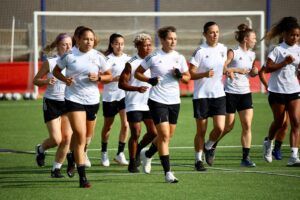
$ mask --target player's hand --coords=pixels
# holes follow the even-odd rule
[[[147,91],[148,87],[146,86],[142,86],[138,88],[138,92],[141,93],[143,93]]]
[[[67,86],[71,86],[74,82],[74,79],[71,77],[66,77],[66,84]]]
[[[98,81],[99,78],[98,73],[94,73],[90,72],[88,75],[89,80],[94,82]]]
[[[56,78],[54,77],[47,79],[48,85],[54,85],[56,82]]]
[[[205,76],[209,78],[214,76],[214,71],[215,70],[211,69],[207,72],[207,76]]]
[[[154,78],[149,78],[148,83],[153,86],[157,85],[159,81],[159,78],[157,77],[152,77]]]
[[[181,79],[182,78],[182,74],[178,68],[174,68],[173,74],[177,79]]]
[[[234,72],[232,71],[227,71],[226,74],[226,76],[230,78],[231,79],[235,78],[234,77]]]
[[[284,60],[284,64],[286,65],[290,64],[294,62],[295,58],[294,59],[291,55],[287,55],[289,56],[286,56]]]
[[[258,75],[258,68],[257,67],[253,67],[249,73],[249,75],[252,77],[256,77],[254,76]]]

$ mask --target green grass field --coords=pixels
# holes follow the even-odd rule
[[[195,124],[192,114],[192,102],[190,97],[182,98],[181,110],[178,124],[175,135],[171,142],[171,148],[170,153],[172,170],[180,181],[178,184],[169,184],[165,183],[162,169],[157,154],[153,162],[152,172],[149,176],[142,173],[136,174],[129,174],[126,167],[122,167],[112,163],[111,167],[107,168],[100,166],[100,132],[102,124],[102,112],[99,113],[95,136],[90,146],[89,156],[93,166],[87,170],[87,175],[92,185],[92,189],[79,189],[78,177],[70,178],[66,177],[58,180],[50,178],[50,170],[54,157],[55,148],[49,151],[46,158],[46,166],[42,168],[37,167],[35,161],[34,147],[48,136],[42,117],[42,101],[0,101],[0,200],[33,199],[141,199],[145,200],[150,199],[296,199],[300,199],[300,168],[290,168],[286,166],[289,155],[288,136],[284,142],[283,151],[284,159],[280,161],[274,161],[270,164],[265,162],[262,158],[262,142],[272,118],[271,112],[267,102],[267,96],[262,94],[253,95],[254,103],[253,138],[252,142],[251,157],[256,164],[257,168],[243,168],[239,166],[241,157],[240,136],[241,128],[238,120],[233,131],[226,136],[219,144],[216,155],[216,159],[213,167],[209,167],[206,172],[196,172],[193,167],[194,159],[193,141],[195,132]],[[111,133],[109,148],[109,154],[111,160],[116,152],[119,121],[118,118]],[[13,151],[9,153],[4,152],[5,148]],[[65,175],[65,165],[62,171]],[[126,147],[126,155],[128,158],[128,152]]]

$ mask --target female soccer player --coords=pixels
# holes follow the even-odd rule
[[[152,40],[150,34],[141,33],[136,36],[134,40],[134,44],[138,51],[126,64],[124,69],[120,76],[119,83],[119,88],[120,88],[126,91],[126,95],[125,99],[127,119],[128,119],[129,125],[131,131],[131,135],[129,139],[128,145],[130,161],[128,167],[128,171],[134,173],[139,172],[138,168],[140,159],[139,159],[141,150],[150,143],[156,137],[157,133],[156,129],[151,116],[147,103],[151,86],[150,84],[140,81],[134,78],[134,74],[136,69],[140,65],[144,58],[152,52]],[[143,121],[146,127],[147,131],[140,143],[138,145],[138,140],[141,133],[141,121]],[[149,70],[144,74],[150,77],[150,72]],[[143,171],[149,172],[149,168],[143,169]]]
[[[176,183],[179,181],[170,170],[169,153],[169,144],[171,137],[175,134],[176,125],[180,108],[180,100],[179,81],[187,82],[190,80],[190,76],[185,58],[175,50],[177,39],[176,28],[172,26],[168,26],[158,29],[158,35],[161,41],[162,49],[155,52],[146,57],[139,67],[137,69],[134,77],[141,81],[150,83],[153,87],[151,88],[148,103],[152,117],[158,133],[157,140],[157,145],[160,158],[165,174],[165,181],[169,183]],[[144,74],[149,68],[151,73],[151,79]]]
[[[281,146],[288,130],[289,124],[289,117],[288,112],[286,112],[284,117],[284,121],[282,126],[277,132],[275,135],[275,144],[273,149],[272,152],[273,157],[277,160],[282,160]],[[264,66],[263,65],[259,71],[259,76],[260,80],[263,84],[267,91],[268,85],[265,75],[266,71]]]
[[[229,49],[227,53],[227,59],[225,63],[225,66],[227,69],[228,76],[225,81],[226,103],[226,114],[225,127],[224,131],[221,136],[218,140],[218,142],[228,133],[233,129],[235,122],[235,112],[238,112],[242,128],[241,140],[242,146],[242,155],[241,166],[248,167],[256,167],[255,163],[251,161],[249,154],[251,145],[252,134],[251,129],[253,114],[253,108],[251,90],[250,92],[249,76],[253,77],[257,75],[258,69],[254,65],[255,57],[255,53],[251,49],[255,46],[256,42],[256,35],[254,31],[245,24],[240,24],[237,31],[235,33],[235,38],[239,44],[235,49]],[[217,141],[214,146],[216,149]]]
[[[288,111],[291,127],[290,140],[291,155],[286,166],[300,166],[300,162],[298,153],[300,129],[300,86],[297,77],[298,71],[298,67],[300,63],[300,48],[298,44],[300,36],[300,28],[296,18],[292,17],[285,17],[272,27],[270,31],[266,34],[265,39],[269,40],[277,36],[283,36],[283,41],[270,52],[266,64],[266,70],[271,72],[271,76],[268,85],[269,96],[268,98],[273,114],[274,120],[270,126],[268,135],[265,139],[263,145],[263,153],[264,159],[268,162],[272,162],[272,141],[275,135],[284,123],[285,112]]]
[[[96,121],[95,121],[97,112],[99,108],[99,103],[100,95],[98,87],[98,81],[108,81],[112,79],[111,73],[106,62],[105,56],[98,52],[93,50],[97,43],[94,32],[92,29],[86,27],[80,30],[78,44],[79,50],[65,55],[58,61],[53,74],[59,79],[67,84],[65,93],[66,105],[68,111],[68,115],[73,132],[74,141],[74,155],[79,176],[80,187],[87,188],[91,187],[91,186],[86,177],[85,170],[85,158],[84,149],[86,145],[86,133],[89,128],[94,128]],[[66,68],[66,77],[61,72],[61,71]]]
[[[226,60],[226,56],[227,48],[222,44],[218,43],[219,37],[219,28],[216,22],[207,22],[204,26],[203,34],[206,39],[207,40],[196,49],[190,61],[190,72],[192,80],[194,80],[194,90],[193,99],[194,117],[196,120],[197,131],[194,139],[195,155],[195,169],[198,171],[204,171],[206,170],[203,164],[202,157],[203,149],[205,154],[205,158],[208,165],[212,166],[214,157],[214,149],[212,148],[214,144],[218,139],[224,130],[225,124],[226,100],[222,80],[224,64]],[[208,141],[204,144],[205,136],[207,129],[208,117],[213,117],[213,129],[210,134]]]
[[[72,45],[72,40],[70,36],[65,33],[60,33],[53,42],[44,49],[45,53],[49,53],[56,48],[58,54],[53,57],[49,57],[43,64],[41,68],[35,76],[33,80],[33,83],[38,86],[48,85],[44,95],[43,104],[44,119],[49,133],[49,137],[41,144],[36,146],[36,160],[37,164],[41,167],[45,165],[45,151],[50,148],[58,146],[55,157],[55,159],[51,173],[51,177],[56,178],[62,178],[63,176],[60,170],[68,152],[72,133],[70,123],[66,114],[67,110],[66,111],[65,104],[64,93],[66,85],[62,82],[58,80],[54,77],[52,73],[58,59],[71,49]],[[48,77],[44,78],[45,74]]]
[[[114,159],[118,163],[121,165],[128,165],[128,162],[125,157],[124,150],[126,142],[128,135],[128,125],[125,108],[125,91],[118,88],[118,83],[120,75],[124,68],[126,62],[131,58],[123,52],[124,48],[124,38],[121,34],[114,33],[110,36],[108,48],[105,53],[108,59],[107,61],[111,69],[112,74],[113,78],[112,81],[103,82],[104,84],[102,102],[103,100],[103,109],[104,123],[102,128],[101,137],[102,141],[101,142],[102,149],[101,150],[101,161],[103,166],[108,167],[110,164],[107,149],[108,141],[111,129],[114,121],[115,115],[119,114],[121,122],[121,129],[119,135],[119,141],[117,154]]]

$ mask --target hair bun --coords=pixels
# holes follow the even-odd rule
[[[249,29],[248,25],[244,24],[241,24],[236,28],[240,31],[247,31],[245,30]]]

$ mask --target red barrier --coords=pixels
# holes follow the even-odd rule
[[[25,92],[29,92],[33,90],[32,81],[29,77],[29,73],[33,73],[33,69],[31,72],[29,69],[30,62],[14,62],[12,63],[0,63],[0,92],[4,93],[7,92],[17,92],[21,93]],[[193,80],[192,82],[191,80],[188,84],[180,83],[181,95],[185,96],[193,94],[194,84]],[[250,78],[251,91],[254,92],[260,92],[261,90],[261,86],[260,81],[258,76],[254,77],[256,78]],[[39,92],[43,93],[46,87],[39,87]],[[260,69],[260,63],[256,61],[255,65]],[[103,86],[104,85],[100,84],[99,83],[99,88],[102,92]],[[267,78],[270,77],[268,73]],[[39,66],[41,66],[41,63],[39,63]]]

